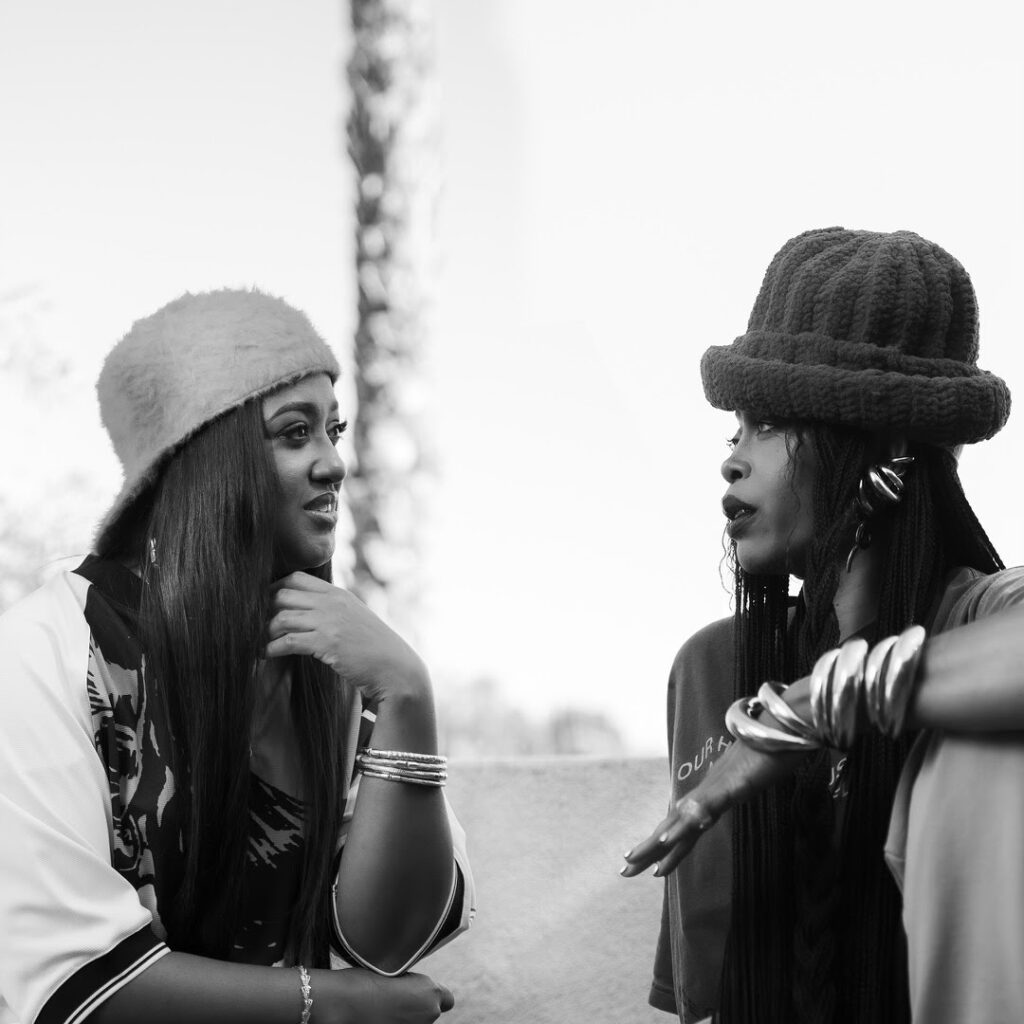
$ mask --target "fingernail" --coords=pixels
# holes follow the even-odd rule
[[[619,872],[620,876],[624,876],[626,872],[628,869],[629,865],[626,865],[621,868]]]
[[[652,873],[655,877],[660,877],[660,864],[655,864],[654,869]]]
[[[659,844],[664,844],[668,842],[669,835],[667,831],[658,837]]]
[[[628,859],[631,855],[633,851],[632,849],[631,849],[627,851],[622,855],[624,859],[628,860]]]

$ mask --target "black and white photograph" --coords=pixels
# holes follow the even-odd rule
[[[1018,307],[1024,271],[1024,52],[1013,12],[1000,1],[698,4],[692,0],[177,0],[4,0],[0,8],[0,614],[0,1024],[1020,1024],[1024,1019],[1024,492],[1018,471],[1024,436],[1024,343]]]

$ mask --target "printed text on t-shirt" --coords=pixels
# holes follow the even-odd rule
[[[686,781],[693,773],[708,769],[713,763],[713,757],[728,747],[732,742],[730,737],[726,735],[719,735],[718,737],[708,736],[699,750],[688,760],[682,761],[678,766],[675,773],[678,781]]]

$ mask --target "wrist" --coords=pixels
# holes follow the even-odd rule
[[[785,752],[765,753],[740,740],[731,744],[722,757],[716,761],[698,788],[697,799],[716,820],[726,811],[752,797],[769,785],[790,775],[807,755],[801,752]]]
[[[376,699],[379,705],[400,705],[407,708],[422,704],[433,706],[433,696],[429,674],[424,663],[417,657],[415,661],[407,665],[393,668],[382,677]]]
[[[428,686],[422,689],[395,689],[377,703],[375,722],[370,746],[378,749],[401,750],[433,755],[437,753],[437,727],[432,692]]]

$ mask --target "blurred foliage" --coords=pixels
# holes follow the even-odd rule
[[[351,0],[350,13],[354,43],[347,69],[351,100],[347,125],[348,150],[355,173],[355,252],[358,301],[354,354],[358,409],[353,428],[354,463],[346,484],[347,501],[354,521],[352,588],[374,610],[414,634],[420,593],[419,538],[429,480],[429,461],[422,413],[426,394],[419,370],[427,331],[425,311],[432,278],[434,208],[437,191],[437,139],[433,130],[431,6],[423,0]]]
[[[358,301],[354,354],[358,410],[353,429],[354,464],[344,486],[354,526],[351,588],[373,609],[415,640],[421,591],[419,535],[426,515],[434,463],[423,418],[426,398],[422,367],[429,330],[430,297],[435,273],[434,225],[440,184],[437,81],[434,71],[433,10],[429,0],[350,0],[353,48],[346,68],[351,100],[347,124],[348,151],[355,173],[355,252]],[[624,744],[615,726],[602,714],[567,708],[536,722],[506,699],[495,681],[483,678],[464,686],[439,685],[441,748],[455,756],[505,756],[565,753],[622,754]]]
[[[0,445],[0,612],[39,586],[47,577],[88,552],[89,539],[80,510],[97,506],[101,499],[87,466],[68,470],[65,454],[57,448],[68,443],[73,365],[43,341],[39,325],[51,310],[46,300],[30,287],[0,294],[0,399],[11,427],[3,433]]]

